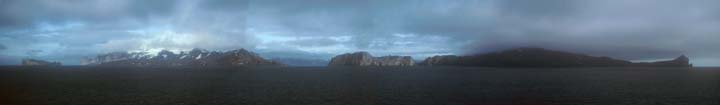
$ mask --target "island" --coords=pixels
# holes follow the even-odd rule
[[[689,58],[683,55],[680,56],[672,60],[652,62],[634,62],[606,57],[599,57],[560,51],[550,50],[542,48],[537,48],[529,47],[527,48],[518,48],[495,52],[465,56],[449,55],[443,55],[430,57],[421,62],[420,65],[431,66],[470,66],[493,67],[693,67],[689,62]]]

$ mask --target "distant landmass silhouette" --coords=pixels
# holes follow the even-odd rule
[[[649,62],[642,62],[634,63],[629,61],[610,58],[608,57],[598,57],[581,54],[577,54],[568,52],[549,50],[541,48],[533,48],[530,47],[526,48],[519,48],[489,53],[465,56],[450,55],[436,56],[430,57],[421,62],[420,65],[433,66],[471,66],[494,67],[693,67],[689,62],[689,58],[683,55],[672,60],[667,61]]]
[[[325,66],[330,62],[325,59],[318,59],[300,58],[272,58],[271,60],[278,62],[280,62],[288,66],[306,66],[304,67],[310,66],[312,67]]]
[[[390,56],[374,57],[370,54],[367,52],[357,52],[353,53],[348,53],[336,56],[331,59],[328,65],[329,66],[414,66],[415,64],[414,60],[409,56]]]
[[[42,60],[32,59],[23,59],[21,63],[21,65],[26,66],[61,66],[61,63],[59,62],[51,62]]]
[[[334,57],[326,63],[329,66],[414,66],[418,65],[423,66],[468,66],[491,67],[692,67],[687,56],[682,55],[672,60],[652,62],[634,62],[606,57],[599,57],[560,51],[550,50],[542,48],[525,47],[481,54],[463,56],[453,55],[442,55],[425,58],[425,60],[416,64],[414,60],[409,56],[390,56],[374,57],[367,52],[359,52],[342,54]],[[150,54],[146,52],[116,52],[99,55],[95,57],[82,59],[81,64],[84,65],[115,66],[232,66],[255,65],[287,66],[286,64],[273,60],[268,60],[253,52],[243,49],[234,50],[225,52],[209,51],[202,49],[196,48],[190,51],[185,51],[178,54],[165,50],[161,51],[156,54]],[[32,66],[43,65],[60,65],[60,62],[49,62],[40,60],[28,59],[24,59],[22,65]],[[291,59],[281,61],[289,61],[300,62],[319,65],[324,62],[311,62],[304,60]]]

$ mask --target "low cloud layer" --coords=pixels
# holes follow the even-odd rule
[[[113,51],[142,50],[148,51],[161,49],[184,50],[195,48],[204,48],[212,50],[226,50],[242,48],[250,49],[268,57],[292,57],[326,59],[337,54],[358,51],[367,51],[375,55],[409,55],[419,59],[434,55],[479,53],[517,47],[539,47],[632,60],[650,60],[665,59],[685,54],[691,57],[696,65],[720,66],[720,56],[713,53],[720,51],[720,25],[720,8],[717,0],[582,0],[420,0],[204,0],[6,0],[0,0],[0,43],[6,47],[0,54],[3,64],[17,64],[20,58],[34,58],[60,61],[76,65],[80,58]]]

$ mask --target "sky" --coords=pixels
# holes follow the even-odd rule
[[[0,65],[16,65],[24,58],[30,58],[62,62],[69,65],[78,64],[81,58],[117,51],[157,51],[161,50],[182,51],[194,48],[222,51],[244,48],[270,58],[330,59],[334,55],[365,50],[376,56],[393,55],[411,56],[417,60],[436,55],[461,55],[481,53],[519,47],[538,47],[636,61],[648,61],[670,59],[686,54],[696,66],[720,66],[720,15],[720,1],[716,0],[0,0]]]

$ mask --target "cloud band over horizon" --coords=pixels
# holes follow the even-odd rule
[[[417,59],[437,55],[481,53],[516,47],[539,47],[630,60],[652,60],[673,58],[683,54],[688,55],[696,66],[720,66],[720,38],[720,6],[717,0],[577,0],[300,0],[92,0],[0,0],[0,64],[18,64],[21,58],[33,58],[58,61],[68,64],[78,64],[81,58],[114,51],[153,50],[161,49],[176,50],[188,50],[194,48],[203,48],[211,50],[228,50],[246,48],[272,58],[298,57],[308,59],[326,59],[337,54],[366,50],[374,55],[409,55]]]

